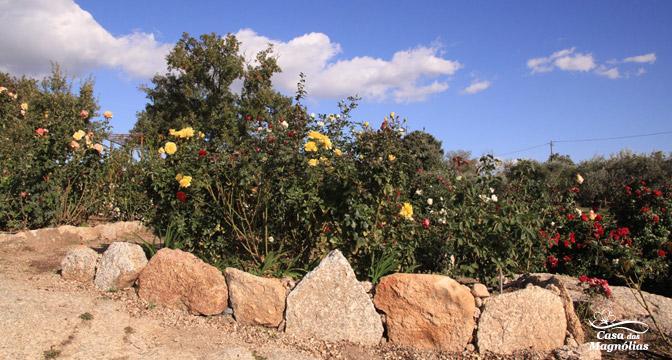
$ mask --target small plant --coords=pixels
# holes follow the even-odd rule
[[[372,255],[372,259],[368,274],[370,279],[373,284],[377,284],[382,277],[393,272],[399,267],[399,263],[394,254],[385,254],[376,262],[375,255]]]
[[[125,335],[126,334],[131,334],[135,333],[135,329],[130,326],[128,326],[124,328]]]
[[[156,304],[151,302],[149,304],[148,302],[147,308],[150,310],[154,309],[155,307],[156,309]]]
[[[43,352],[45,360],[46,359],[54,359],[59,357],[61,353],[61,351],[53,348],[53,345],[50,349]]]
[[[262,355],[257,354],[254,350],[252,354],[255,360],[267,360],[267,357],[266,357]]]
[[[79,318],[85,321],[88,321],[93,320],[93,315],[87,311],[79,316]]]
[[[141,245],[146,255],[150,259],[162,248],[179,249],[183,249],[185,244],[180,238],[179,232],[175,223],[171,223],[166,230],[163,236],[161,236],[159,241],[157,244],[153,239],[151,243],[145,240],[136,234],[134,235],[138,238],[143,241]]]

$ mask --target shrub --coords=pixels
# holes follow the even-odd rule
[[[3,140],[0,144],[0,229],[10,229],[32,228],[58,224],[79,224],[98,211],[101,201],[99,194],[104,182],[102,171],[105,155],[101,143],[108,128],[106,119],[94,121],[98,107],[93,96],[93,83],[86,80],[81,86],[77,95],[73,93],[71,84],[55,66],[52,75],[41,82],[24,78],[12,78],[5,74],[0,74],[0,136]]]

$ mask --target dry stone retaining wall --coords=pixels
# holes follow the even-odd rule
[[[331,341],[346,341],[367,346],[377,345],[383,340],[402,346],[459,353],[466,350],[510,355],[521,351],[577,353],[584,336],[572,305],[573,289],[568,290],[561,282],[529,284],[523,289],[492,296],[483,284],[471,281],[464,285],[447,276],[423,274],[394,274],[383,277],[377,286],[359,282],[345,257],[337,249],[328,254],[319,265],[296,284],[290,279],[263,278],[228,267],[224,273],[188,253],[178,250],[162,249],[149,261],[138,256],[139,245],[114,242],[101,257],[82,245],[72,249],[62,261],[64,279],[87,282],[103,277],[116,286],[137,286],[139,296],[151,303],[186,310],[194,314],[207,315],[222,314],[228,307],[240,324],[276,327],[294,336]],[[124,225],[120,229],[108,224],[95,230],[71,227],[48,229],[54,234],[113,240],[130,229],[138,229],[137,225]],[[104,275],[111,267],[115,276]]]

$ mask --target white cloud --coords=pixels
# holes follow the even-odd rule
[[[575,71],[586,72],[592,70],[597,66],[593,57],[592,54],[576,53],[574,48],[568,48],[556,52],[546,57],[541,57],[529,59],[527,62],[527,67],[531,69],[533,74],[538,73],[549,72],[557,68],[564,71]]]
[[[16,74],[24,74],[39,76],[49,72],[52,61],[59,62],[69,73],[80,74],[99,67],[118,68],[132,76],[146,78],[165,70],[165,57],[173,45],[158,42],[152,33],[136,32],[119,36],[114,36],[100,25],[89,12],[82,9],[72,0],[30,0],[16,1],[0,0],[0,50],[0,70]]]
[[[638,63],[644,63],[653,64],[656,60],[656,54],[654,53],[647,53],[649,54],[640,55],[636,56],[628,57],[623,60],[623,62]]]
[[[615,67],[611,68],[609,68],[603,65],[600,65],[595,71],[596,74],[606,77],[610,79],[617,79],[621,77],[619,70]]]
[[[641,76],[645,74],[646,74],[647,70],[641,67],[637,69],[636,76]]]
[[[483,91],[491,87],[491,82],[489,81],[473,81],[470,85],[463,89],[462,93],[467,94],[475,94],[479,92]]]
[[[335,59],[341,51],[340,45],[331,41],[328,36],[322,33],[311,33],[300,36],[286,42],[271,39],[258,34],[250,29],[243,29],[234,35],[242,42],[241,48],[248,61],[252,61],[252,57],[269,44],[273,44],[274,52],[283,71],[274,77],[274,82],[282,91],[293,92],[296,88],[299,73],[304,72],[307,77],[307,90],[312,97],[335,98],[357,94],[371,100],[382,100],[391,98],[398,102],[419,101],[426,99],[429,95],[445,91],[448,87],[447,79],[463,66],[458,62],[441,57],[437,47],[419,47],[394,53],[391,59],[387,60],[368,56],[362,56],[345,59]]]
[[[72,0],[29,0],[19,1],[0,0],[0,69],[15,74],[41,76],[49,72],[52,61],[59,63],[70,74],[78,75],[100,68],[119,69],[132,77],[147,78],[166,70],[165,57],[174,45],[160,42],[150,33],[138,32],[122,35],[114,35],[100,25],[89,12],[82,9]],[[300,71],[307,75],[307,89],[312,97],[335,98],[357,94],[371,100],[393,99],[398,102],[419,101],[448,89],[448,78],[463,66],[459,62],[444,58],[437,47],[419,47],[394,53],[390,59],[362,56],[340,59],[341,47],[322,32],[305,34],[286,41],[273,40],[246,28],[235,34],[242,43],[241,49],[247,60],[253,61],[256,53],[272,43],[283,72],[274,78],[274,82],[280,91],[295,92]]]

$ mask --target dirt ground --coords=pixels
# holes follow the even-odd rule
[[[59,263],[69,248],[80,243],[80,239],[36,238],[13,239],[0,242],[0,359],[238,359],[267,360],[348,359],[471,359],[484,358],[475,353],[447,354],[432,352],[418,352],[386,344],[373,348],[362,347],[346,344],[334,344],[295,338],[274,329],[239,326],[230,315],[203,317],[150,305],[138,298],[135,289],[112,292],[104,292],[87,285],[62,280],[58,273]],[[96,241],[85,244],[102,252],[107,244]],[[537,355],[524,356],[531,359],[544,358]],[[494,359],[504,357],[487,356]]]

